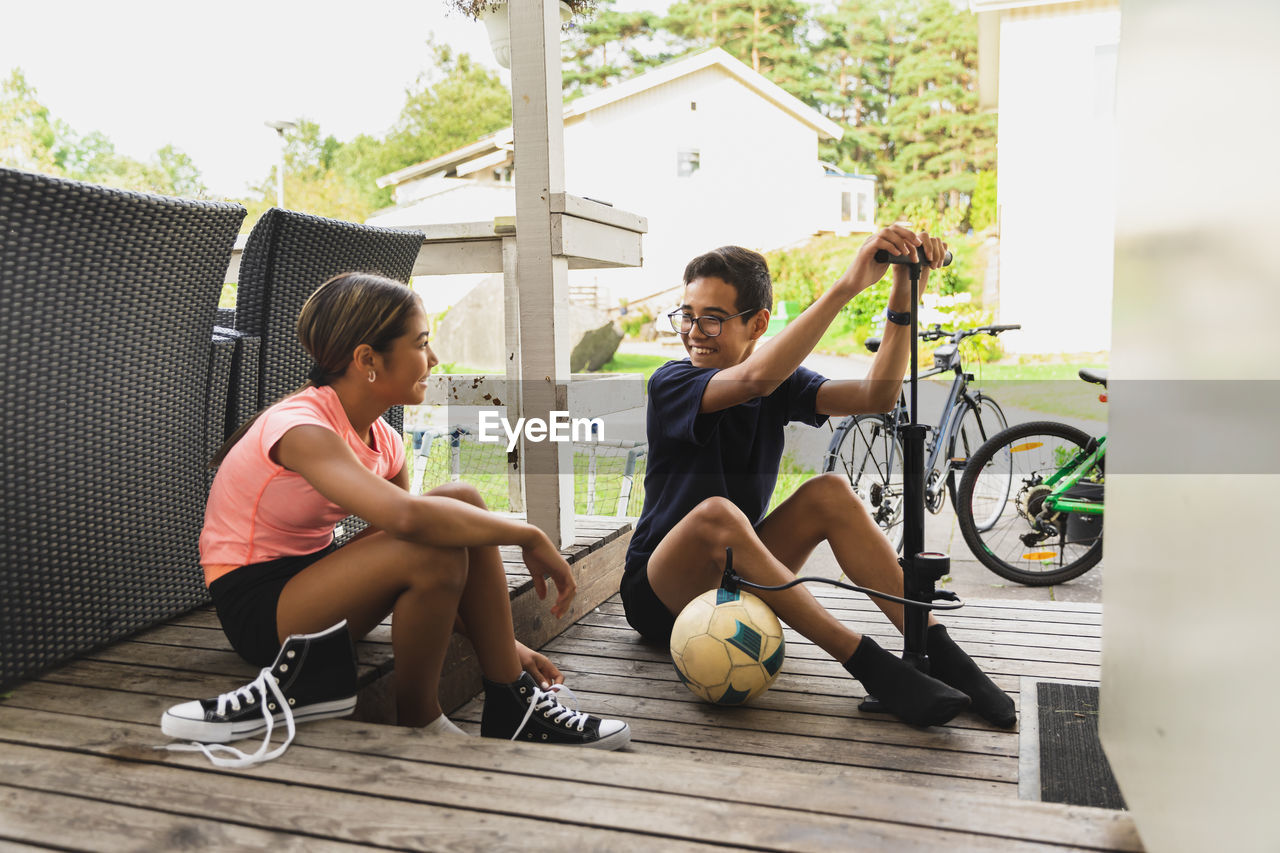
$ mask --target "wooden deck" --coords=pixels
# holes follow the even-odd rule
[[[1019,737],[965,714],[946,727],[922,730],[856,710],[860,686],[804,639],[788,634],[788,658],[774,687],[749,708],[719,709],[698,702],[677,680],[665,651],[636,640],[614,595],[545,646],[588,711],[628,719],[634,740],[628,751],[609,753],[471,739],[426,739],[414,730],[354,720],[328,720],[303,726],[289,752],[277,761],[244,771],[214,769],[200,756],[160,751],[159,715],[169,704],[234,688],[254,672],[232,654],[208,613],[199,611],[21,685],[0,703],[0,838],[7,844],[102,850],[192,848],[299,848],[695,850],[723,847],[763,850],[936,850],[1142,849],[1128,813],[1018,800]],[[1088,681],[1098,678],[1101,610],[1097,605],[976,601],[946,618],[952,633],[1003,687],[1016,693],[1025,676]],[[815,592],[845,619],[890,649],[902,642],[866,598],[823,587]],[[477,731],[480,705],[470,700],[450,716],[466,729]]]

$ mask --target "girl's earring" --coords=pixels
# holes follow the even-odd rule
[[[376,379],[376,374],[374,370],[370,370],[368,377],[369,382],[373,383]]]

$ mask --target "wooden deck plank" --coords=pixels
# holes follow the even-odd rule
[[[0,742],[0,765],[7,779],[19,779],[26,790],[73,795],[97,806],[148,808],[151,815],[163,813],[184,818],[179,828],[194,820],[234,831],[222,833],[227,839],[200,838],[200,845],[213,848],[244,844],[234,836],[242,834],[256,846],[279,843],[279,839],[346,848],[346,843],[392,849],[470,851],[528,851],[532,839],[545,846],[591,845],[601,849],[643,850],[656,839],[634,834],[567,825],[553,821],[412,802],[357,791],[310,787],[303,801],[294,787],[277,779],[259,779],[250,774],[240,776],[188,766],[172,766],[108,756],[92,744],[83,752],[44,749]],[[182,845],[139,844],[135,837],[135,848],[176,849]],[[384,772],[394,776],[395,766],[388,762]],[[706,846],[689,844],[686,849],[708,850]]]
[[[1087,628],[1088,633],[1055,633],[1043,631],[1019,631],[1005,623],[996,623],[996,627],[983,627],[978,623],[960,615],[963,611],[941,616],[952,637],[968,641],[993,642],[1005,645],[1077,650],[1098,653],[1102,647],[1098,632]],[[885,617],[877,611],[867,609],[849,610],[835,609],[831,611],[846,624],[866,633],[896,634]],[[624,612],[620,602],[611,599],[604,602],[582,620],[586,624],[613,624],[626,625]],[[614,623],[596,623],[594,614],[598,611],[601,616],[615,617],[621,621]]]
[[[962,848],[1045,849],[1045,845],[994,836],[981,837],[873,819],[852,818],[761,803],[746,804],[723,799],[705,801],[692,810],[685,794],[547,776],[541,763],[525,752],[522,773],[474,767],[474,754],[526,747],[502,743],[465,744],[431,743],[431,761],[410,759],[297,743],[291,749],[290,760],[247,770],[230,769],[215,774],[194,763],[198,756],[150,751],[137,745],[154,728],[128,724],[103,725],[92,718],[0,708],[1,740],[22,737],[29,743],[57,739],[63,761],[67,761],[66,745],[94,756],[110,757],[127,778],[136,775],[148,780],[150,796],[172,809],[173,787],[194,784],[165,778],[162,765],[179,765],[178,774],[270,780],[309,788],[305,797],[290,800],[302,826],[308,819],[332,832],[347,828],[341,818],[329,822],[311,806],[317,790],[350,794],[348,787],[357,778],[363,795],[466,810],[470,814],[489,814],[518,819],[528,814],[566,828],[631,832],[653,845],[691,841],[767,850],[806,850],[854,843],[862,849],[896,850],[923,844],[936,849],[959,844]],[[50,788],[57,782],[107,797],[117,787],[70,770],[60,774],[48,750],[33,749],[41,758],[15,767],[11,755],[17,745],[0,751],[0,766],[35,773],[52,765]],[[191,808],[200,814],[243,819],[239,810],[247,805],[234,801],[222,810],[197,798]],[[349,738],[353,724],[324,722],[309,727]],[[540,752],[569,754],[546,759],[572,762],[582,756],[568,748],[534,747]],[[279,825],[284,804],[278,802],[262,816]],[[468,757],[463,763],[442,763],[437,758],[462,752]],[[719,790],[737,780],[718,773]],[[583,808],[576,795],[590,793],[591,808]],[[538,838],[530,833],[526,846]]]
[[[345,851],[363,849],[358,846],[247,827],[205,816],[172,814],[147,808],[102,802],[53,791],[15,787],[0,781],[0,838],[7,847],[14,842],[55,844],[57,849],[77,849],[113,853],[119,851],[199,849],[250,850]]]
[[[1006,632],[975,630],[959,626],[948,626],[948,633],[974,655],[1085,664],[1091,664],[1098,660],[1099,648],[1072,648],[1054,642],[1044,634],[1012,635]],[[598,627],[632,631],[622,613],[613,613],[613,605],[606,603],[584,616],[574,627]],[[901,645],[901,636],[887,620],[845,620],[844,624],[861,633]],[[812,647],[812,643],[784,625],[789,647]],[[1008,642],[1011,637],[1021,642]],[[814,653],[826,655],[819,650]],[[1092,645],[1099,645],[1095,639]]]
[[[919,731],[883,717],[863,724],[810,713],[790,717],[788,712],[755,708],[721,709],[685,700],[688,692],[674,679],[664,688],[676,698],[666,699],[619,694],[596,692],[587,687],[613,686],[626,682],[619,678],[600,686],[591,676],[570,680],[594,712],[626,718],[632,726],[635,743],[660,742],[846,765],[855,765],[947,775],[964,775],[1001,782],[1017,782],[1016,738],[1006,733],[957,731],[950,728]],[[203,677],[185,671],[80,660],[47,674],[41,681],[87,688],[104,685],[152,699],[155,720],[173,702],[204,694],[197,691],[207,685]],[[457,720],[479,721],[479,703],[474,700],[454,715]],[[1011,743],[1003,748],[995,745],[1001,735]],[[851,699],[848,712],[856,716],[856,706]],[[730,740],[723,737],[725,730],[736,732]]]
[[[0,739],[24,747],[41,744],[143,764],[177,765],[219,780],[229,777],[264,779],[341,792],[356,778],[362,794],[493,813],[503,810],[607,830],[621,828],[673,838],[725,843],[764,849],[821,849],[852,844],[861,849],[897,849],[919,845],[927,849],[1037,849],[1045,844],[1094,846],[1106,849],[1134,849],[1131,825],[1123,815],[1004,799],[868,786],[847,775],[780,774],[767,785],[742,786],[731,768],[691,764],[674,773],[670,763],[636,754],[585,755],[579,750],[458,738],[429,740],[412,730],[328,720],[308,725],[286,760],[246,771],[212,772],[198,756],[151,751],[140,745],[156,734],[154,725],[109,723],[89,717],[27,710],[0,703]],[[136,712],[148,712],[145,697],[105,689]],[[589,785],[591,808],[584,810],[565,789]],[[1034,815],[1040,828],[1031,831],[1040,841],[1028,843],[1018,826]],[[546,778],[549,762],[560,768],[560,781]],[[368,764],[369,756],[382,756],[386,763]],[[702,796],[695,809],[690,797]]]
[[[1013,676],[1036,675],[1068,679],[1097,680],[1100,663],[1075,663],[1047,660],[1029,660],[1010,649],[998,656],[975,653],[971,656],[988,674]],[[642,644],[636,641],[637,636],[629,626],[617,625],[603,626],[579,623],[566,631],[565,636],[590,641]],[[838,664],[809,641],[790,629],[784,627],[788,661],[822,663],[830,662],[838,668]],[[897,653],[902,649],[902,638],[889,626],[867,633],[888,650]],[[649,644],[649,649],[661,655],[661,650]],[[1099,659],[1101,655],[1095,654],[1094,658]]]

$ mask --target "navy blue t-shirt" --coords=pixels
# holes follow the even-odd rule
[[[816,412],[816,391],[827,378],[801,366],[770,394],[714,413],[699,413],[705,388],[718,369],[695,367],[688,359],[668,362],[653,374],[648,385],[647,425],[648,451],[644,504],[626,557],[626,575],[645,570],[649,556],[670,530],[703,500],[718,496],[730,499],[756,526],[764,519],[776,481],[784,445],[784,426],[793,420],[820,427],[828,418]]]

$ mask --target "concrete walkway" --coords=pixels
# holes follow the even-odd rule
[[[939,514],[926,516],[926,549],[950,554],[952,562],[951,575],[941,585],[967,599],[1002,599],[1101,602],[1104,562],[1074,581],[1049,587],[1030,587],[1006,581],[988,570],[973,557],[959,529],[949,498]],[[788,426],[786,453],[803,466],[819,471],[833,429],[829,424],[817,429],[796,425]],[[838,356],[812,354],[804,360],[804,365],[832,379],[862,378],[871,364],[870,356]],[[1023,409],[1003,407],[1010,424],[1046,419],[1068,422],[1095,435],[1106,426],[1101,422],[1066,418]],[[948,384],[923,382],[919,394],[922,421],[936,423],[948,389]],[[619,347],[619,352],[683,358],[685,353],[678,339],[672,338],[650,343],[626,341]],[[803,573],[826,577],[839,577],[842,571],[829,547],[824,543],[815,551]]]

